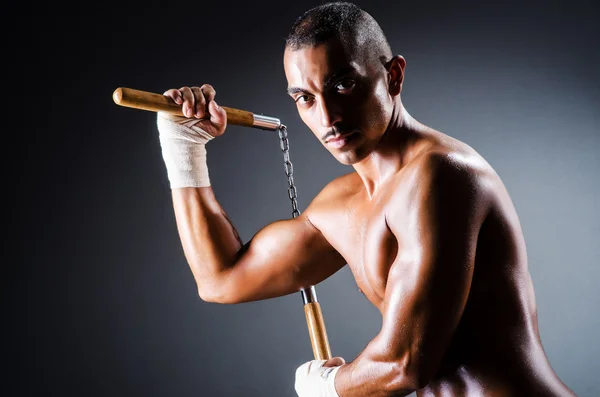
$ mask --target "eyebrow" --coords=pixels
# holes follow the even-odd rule
[[[325,77],[323,85],[324,89],[325,88],[329,87],[333,82],[341,77],[350,73],[354,71],[354,69],[351,65],[341,69]],[[287,94],[292,95],[298,93],[310,94],[310,92],[305,89],[297,87],[287,87]]]

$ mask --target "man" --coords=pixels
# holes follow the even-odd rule
[[[206,165],[205,144],[226,130],[226,113],[215,103],[215,89],[210,85],[172,89],[163,93],[181,105],[186,118],[175,118],[159,112],[158,126],[181,243],[203,300],[229,304],[283,296],[316,285],[348,264],[363,294],[382,314],[382,329],[351,363],[341,358],[307,362],[297,369],[295,387],[299,397],[339,396],[346,397],[405,396],[416,390],[418,396],[571,396],[575,395],[555,374],[545,355],[538,332],[534,291],[528,269],[525,244],[517,215],[502,181],[489,164],[470,146],[415,120],[402,105],[401,94],[406,62],[402,56],[394,56],[381,28],[370,15],[351,3],[326,3],[308,11],[296,21],[286,42],[283,61],[290,94],[303,121],[337,160],[355,169],[328,184],[299,217],[271,223],[244,245],[213,194]]]

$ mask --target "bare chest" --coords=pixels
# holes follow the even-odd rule
[[[396,237],[390,230],[386,222],[386,203],[366,203],[355,200],[340,206],[340,210],[332,213],[324,221],[321,229],[327,239],[333,246],[345,259],[353,274],[359,289],[371,303],[380,309],[385,295],[385,291],[389,270],[398,252],[398,241]]]

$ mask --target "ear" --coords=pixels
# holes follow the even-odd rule
[[[401,91],[404,75],[404,71],[406,64],[406,60],[400,55],[396,55],[386,62],[385,67],[387,71],[388,79],[388,88],[390,95],[395,96],[399,95]]]

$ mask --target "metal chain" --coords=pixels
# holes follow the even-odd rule
[[[290,160],[289,151],[289,143],[287,135],[287,127],[282,124],[278,130],[280,141],[280,146],[283,153],[284,159],[285,174],[286,174],[288,182],[288,197],[290,198],[292,205],[292,217],[295,218],[301,214],[298,209],[297,200],[297,191],[294,183],[293,176],[293,166]]]
[[[293,178],[293,166],[290,159],[289,152],[289,143],[287,135],[287,128],[285,125],[281,124],[278,130],[280,141],[280,146],[284,156],[285,173],[288,180],[288,195],[291,201],[293,210],[292,217],[295,218],[300,215],[297,203],[297,192]],[[312,287],[300,290],[304,306],[310,303],[318,303],[315,286],[310,286]],[[315,345],[312,350],[320,348]],[[316,342],[311,340],[311,344]],[[331,354],[329,351],[329,357]]]

